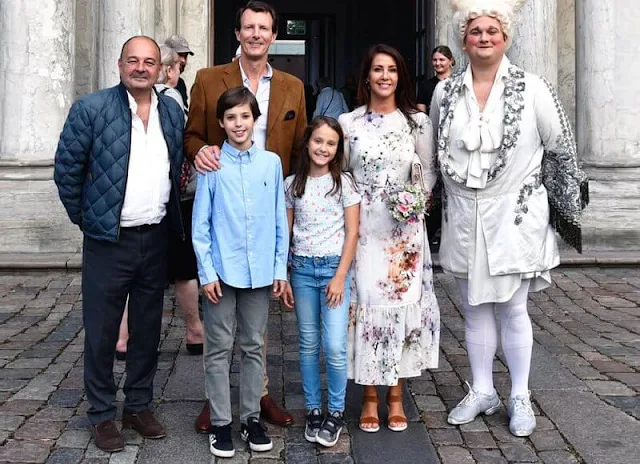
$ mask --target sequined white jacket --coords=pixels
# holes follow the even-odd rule
[[[560,263],[554,228],[550,224],[550,210],[547,191],[541,171],[545,154],[561,160],[562,168],[566,173],[561,181],[568,183],[562,207],[578,220],[580,211],[579,184],[584,177],[577,164],[575,145],[570,125],[554,90],[548,82],[513,65],[504,57],[491,93],[481,114],[478,109],[472,90],[470,67],[439,83],[434,93],[430,115],[437,132],[437,158],[444,181],[442,235],[439,256],[443,269],[458,274],[472,274],[480,253],[485,252],[490,276],[547,271]]]

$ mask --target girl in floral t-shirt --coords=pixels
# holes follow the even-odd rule
[[[285,196],[290,230],[292,234],[291,257],[291,285],[295,302],[299,333],[301,371],[307,414],[305,437],[309,442],[316,442],[328,447],[336,444],[344,423],[343,415],[347,381],[347,334],[350,287],[349,271],[358,238],[360,198],[351,175],[342,171],[344,152],[344,136],[336,119],[320,116],[312,120],[304,135],[304,148],[306,152],[301,158],[296,173],[285,180]],[[321,340],[326,363],[328,398],[328,416],[323,420],[321,400],[319,355]],[[291,307],[292,299],[289,293],[284,302]]]

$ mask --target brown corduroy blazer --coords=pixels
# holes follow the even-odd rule
[[[193,160],[200,149],[205,145],[216,145],[221,146],[226,137],[224,130],[220,127],[216,114],[218,100],[222,93],[230,88],[243,85],[238,59],[230,63],[202,69],[197,72],[191,91],[189,113],[184,138],[185,157]],[[285,177],[289,174],[299,145],[302,140],[307,121],[303,84],[301,80],[290,74],[273,69],[271,82],[267,123],[266,149],[280,156]]]

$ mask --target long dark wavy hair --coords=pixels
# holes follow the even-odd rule
[[[316,116],[309,124],[306,128],[304,134],[299,150],[298,162],[295,171],[295,176],[290,188],[294,197],[300,198],[304,195],[306,184],[310,170],[310,157],[308,151],[308,145],[314,131],[324,125],[326,125],[338,134],[338,142],[336,154],[329,164],[329,170],[333,180],[333,188],[324,196],[333,195],[338,195],[341,199],[342,191],[342,180],[344,157],[344,135],[341,127],[337,120],[333,118],[325,116]]]
[[[390,56],[396,63],[398,74],[398,81],[394,96],[396,105],[403,115],[404,115],[412,130],[416,128],[417,124],[413,120],[411,115],[419,112],[415,100],[414,90],[406,63],[397,49],[385,44],[377,44],[370,47],[363,59],[361,66],[357,94],[357,98],[360,103],[365,105],[368,111],[371,101],[371,88],[368,82],[368,77],[372,63],[376,55],[383,54]]]

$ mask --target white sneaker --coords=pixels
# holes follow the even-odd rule
[[[480,414],[491,415],[498,411],[502,403],[494,388],[493,394],[489,395],[478,392],[466,382],[469,387],[469,392],[464,398],[448,415],[448,423],[454,425],[465,424],[471,422]]]
[[[525,437],[531,435],[536,426],[536,419],[532,407],[530,399],[530,391],[525,395],[519,395],[509,399],[507,411],[510,418],[509,429],[512,434],[519,437]]]

